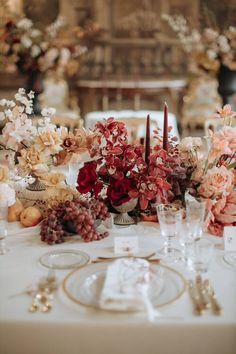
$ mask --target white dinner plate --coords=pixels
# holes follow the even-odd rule
[[[67,275],[63,282],[63,289],[68,297],[77,304],[99,309],[99,301],[105,278],[108,265],[112,263],[106,262],[101,262],[103,263],[90,264],[85,267],[73,271]],[[149,294],[150,299],[154,307],[160,307],[171,303],[179,298],[184,293],[186,286],[185,280],[181,274],[169,267],[161,265],[156,265],[152,264],[154,275],[150,283]],[[160,273],[162,278],[159,281]]]
[[[48,268],[55,269],[68,269],[77,268],[81,267],[85,265],[89,262],[90,258],[88,254],[79,250],[56,250],[47,253],[41,256],[39,260],[40,264]]]

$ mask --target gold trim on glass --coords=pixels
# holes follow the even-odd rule
[[[63,279],[62,284],[62,288],[65,293],[68,297],[71,300],[79,305],[98,310],[112,312],[111,310],[102,309],[99,307],[95,305],[91,304],[85,304],[73,296],[68,290],[66,286],[67,286],[67,282],[70,277],[75,273],[78,271],[82,270],[85,266],[73,270]],[[187,287],[187,283],[183,275],[174,269],[168,266],[160,264],[158,264],[158,267],[161,267],[170,271],[178,275],[182,282],[182,288],[177,294],[174,298],[159,305],[155,306],[155,308],[161,308],[171,304],[178,300],[184,293],[185,292]],[[124,312],[130,312],[138,312],[135,310],[129,310]],[[93,262],[92,265],[96,265]],[[118,312],[114,310],[113,312],[114,312]],[[88,267],[90,264],[86,266]],[[107,262],[102,262],[105,263]]]
[[[78,249],[59,249],[61,250],[56,250],[45,253],[39,257],[39,262],[41,266],[51,269],[62,270],[74,269],[76,270],[85,266],[90,262],[90,256],[84,251],[82,251]],[[47,260],[46,262],[44,258],[51,256],[59,256],[63,254],[67,254],[69,255],[71,254],[75,256],[77,256],[84,257],[84,261],[80,266],[81,260],[68,265],[60,265],[52,263],[51,263]]]

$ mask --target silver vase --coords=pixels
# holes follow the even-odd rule
[[[135,223],[134,219],[128,215],[128,212],[132,211],[135,207],[137,205],[138,199],[139,198],[134,198],[136,199],[132,199],[118,206],[114,206],[113,204],[113,208],[119,212],[121,214],[116,215],[114,218],[114,224],[119,225],[130,225]]]
[[[39,177],[34,175],[31,176],[36,179],[34,181],[32,184],[27,184],[29,185],[25,188],[31,191],[45,191],[46,189],[46,187],[44,183],[40,181]]]

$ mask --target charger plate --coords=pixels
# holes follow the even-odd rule
[[[86,253],[79,250],[57,250],[46,253],[39,258],[39,263],[45,267],[53,269],[69,269],[82,267],[88,263],[90,259],[89,255]]]
[[[112,263],[106,262],[90,264],[87,266],[70,272],[63,280],[62,287],[65,293],[69,298],[71,300],[77,304],[101,310],[99,303],[100,296],[102,291],[106,275],[107,266]],[[183,276],[178,272],[176,270],[164,265],[158,265],[152,264],[152,267],[154,275],[150,283],[149,290],[149,297],[154,307],[162,307],[172,303],[178,299],[179,299],[186,289],[186,282]],[[161,279],[161,284],[159,281],[160,274],[162,274]]]

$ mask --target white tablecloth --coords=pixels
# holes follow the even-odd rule
[[[222,263],[222,240],[212,237],[215,243],[215,254],[208,275],[215,289],[220,302],[224,309],[224,314],[220,316],[215,316],[209,312],[200,317],[194,315],[191,301],[187,292],[176,302],[161,309],[162,317],[154,323],[149,323],[145,313],[123,314],[117,314],[89,309],[71,302],[60,287],[55,297],[53,309],[48,313],[29,313],[28,308],[32,300],[28,295],[11,296],[25,289],[31,284],[36,284],[40,277],[47,274],[47,270],[38,264],[39,257],[50,250],[71,249],[78,249],[88,252],[93,259],[99,255],[111,255],[113,251],[113,235],[138,235],[141,250],[146,253],[160,248],[162,243],[157,224],[153,223],[142,223],[124,229],[112,228],[109,238],[87,244],[77,238],[72,239],[61,245],[50,246],[40,241],[37,229],[17,229],[15,224],[10,224],[10,233],[7,239],[7,245],[10,250],[6,255],[0,257],[0,277],[1,291],[0,314],[0,353],[5,354],[116,354],[152,354],[156,353],[195,354],[232,354],[236,352],[236,271]],[[180,266],[174,266],[188,278],[194,278],[194,274],[188,273]],[[68,272],[58,270],[56,274],[59,280],[63,279]]]
[[[145,118],[149,113],[151,120],[152,120],[156,121],[158,126],[161,130],[162,131],[163,126],[164,114],[162,111],[148,110],[149,111],[143,110],[136,111],[132,110],[126,110],[114,111],[110,110],[112,111],[104,111],[90,112],[86,114],[85,119],[85,128],[90,128],[92,129],[97,121],[101,121],[105,118],[113,117],[117,119],[128,118]],[[172,126],[172,129],[171,134],[179,139],[179,135],[176,118],[174,114],[172,113],[168,113],[168,118],[169,126]],[[144,126],[144,131],[142,136],[146,135],[145,134],[145,128]]]

